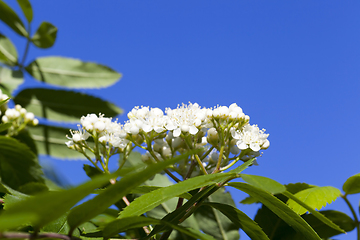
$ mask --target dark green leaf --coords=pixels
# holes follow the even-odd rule
[[[285,186],[272,179],[266,177],[253,175],[244,174],[240,174],[240,177],[246,182],[258,188],[262,189],[271,193],[274,194],[280,193],[286,191],[286,190]]]
[[[238,183],[231,183],[227,184],[240,190],[245,192],[251,196],[255,197],[257,199],[265,205],[288,224],[294,228],[298,232],[303,235],[303,238],[310,240],[315,239],[320,240],[320,238],[312,228],[298,215],[293,211],[285,204],[275,197],[269,193],[261,189],[257,188],[245,183]]]
[[[193,154],[195,152],[189,152],[188,154],[184,154],[167,161],[154,164],[149,166],[143,170],[128,174],[121,178],[120,181],[109,187],[101,193],[92,199],[72,209],[68,216],[68,222],[72,229],[73,229],[82,223],[87,221],[102,213],[103,212],[112,205],[120,200],[134,188],[138,186],[144,182],[148,179],[153,175],[161,171],[168,166],[177,162],[189,156],[189,154]]]
[[[252,164],[255,160],[255,158],[253,158],[245,162],[239,166],[234,169],[228,172],[231,173],[236,173],[238,174],[242,172],[243,171]]]
[[[147,217],[137,216],[139,217],[131,217],[122,219],[118,219],[112,222],[105,227],[103,231],[104,237],[108,238],[113,236],[117,234],[118,233],[126,231],[128,229],[140,227],[150,225],[159,225],[159,224],[168,226],[196,239],[207,240],[214,240],[214,238],[210,236],[197,231],[190,228],[186,228],[176,225],[170,223],[164,220],[160,220]]]
[[[214,237],[216,239],[221,240],[225,239],[230,240],[238,240],[240,237],[239,232],[239,228],[242,226],[224,213],[226,208],[229,213],[230,209],[228,208],[235,208],[235,204],[229,192],[225,192],[225,188],[221,188],[215,192],[208,197],[209,202],[205,202],[195,211],[194,215],[198,225],[203,232]],[[243,213],[239,212],[239,216],[243,221],[247,220]],[[225,206],[221,209],[217,208],[216,204],[220,204],[217,202],[220,202]],[[248,225],[244,221],[244,226]]]
[[[26,184],[19,187],[19,191],[26,194],[31,195],[40,194],[38,193],[47,192],[49,190],[47,186],[43,183],[35,182],[30,182]]]
[[[260,202],[256,199],[250,196],[247,196],[247,197],[239,202],[242,204],[249,204],[258,203]]]
[[[310,188],[315,187],[314,185],[310,185],[306,183],[292,183],[285,185],[287,190],[288,191],[293,194],[297,193],[297,192]]]
[[[237,173],[219,173],[213,174],[199,176],[192,178],[186,180],[170,186],[159,189],[143,195],[138,198],[134,201],[127,207],[121,212],[119,218],[122,218],[132,216],[138,216],[152,209],[160,204],[165,201],[194,189],[200,188],[230,178],[235,177]]]
[[[307,205],[312,208],[320,210],[323,207],[337,199],[340,195],[341,193],[339,189],[329,186],[325,187],[316,187],[310,188],[297,192],[294,196]],[[301,215],[307,212],[307,210],[292,199],[289,199],[287,203],[288,206],[292,209],[298,214]]]
[[[231,220],[233,224],[234,224],[239,228],[240,228],[253,240],[267,240],[269,239],[256,222],[255,222],[244,213],[232,206],[220,203],[205,203],[205,205],[207,205],[213,208],[215,208],[222,212],[225,216]]]
[[[317,211],[312,207],[315,206],[319,205],[321,205],[315,202],[315,205],[312,199],[306,199],[302,200],[297,197],[297,195],[302,193],[302,191],[299,192],[294,195],[287,191],[282,193],[284,195],[289,198],[289,199],[288,203],[290,200],[295,203],[302,208],[311,213],[321,221],[330,227],[338,231],[343,232],[344,232],[341,228],[322,215]],[[331,195],[334,194],[333,191],[335,192],[339,189],[334,190],[329,190],[329,198],[331,199]],[[321,203],[325,202],[322,200],[324,199],[320,194],[319,198],[319,202]],[[304,189],[303,191],[309,190],[315,188]],[[313,206],[308,205],[309,203],[313,205]],[[326,188],[325,192],[327,192],[328,191]],[[300,195],[301,197],[305,195]],[[297,207],[296,204],[295,207]]]
[[[12,204],[7,207],[6,211],[2,213],[0,220],[0,231],[2,231],[16,228],[24,224],[31,224],[35,227],[40,228],[64,215],[72,207],[83,198],[93,192],[97,188],[102,186],[111,179],[115,178],[120,174],[117,172],[113,174],[102,175],[74,188],[62,191],[47,192],[34,196],[22,201]]]
[[[55,42],[57,34],[57,27],[48,22],[42,22],[41,24],[33,36],[31,40],[34,44],[36,46],[40,48],[48,48],[52,46]]]
[[[0,174],[2,182],[14,189],[18,189],[22,185],[23,185],[29,182],[44,182],[40,165],[38,163],[36,157],[30,149],[24,144],[11,137],[0,136]]]
[[[66,234],[68,233],[70,229],[67,223],[67,216],[65,213],[64,215],[48,224],[41,229],[41,232],[49,232],[62,234]]]
[[[29,130],[28,132],[26,128],[18,133],[18,135],[14,136],[14,138],[28,146],[32,152],[36,155],[38,154],[35,142],[33,138],[30,135]]]
[[[0,132],[2,132],[8,129],[12,126],[12,123],[4,123],[6,124],[3,123],[1,124],[0,125]]]
[[[16,89],[17,89],[19,85],[21,85],[24,81],[23,75],[22,71],[18,70],[14,70],[7,68],[0,67],[0,84],[10,93],[11,93]]]
[[[22,36],[28,36],[28,34],[23,23],[16,13],[6,4],[1,0],[0,1],[0,20],[2,21],[17,33]]]
[[[335,224],[339,226],[339,227],[347,232],[351,231],[355,228],[356,224],[355,223],[349,216],[344,213],[338,211],[332,210],[329,210],[325,211],[320,211],[319,213],[323,215]],[[328,238],[345,232],[341,231],[340,231],[330,227],[312,214],[308,214],[303,216],[303,217],[313,228],[319,235],[322,238]]]
[[[48,89],[44,88],[27,88],[18,93],[14,99],[15,104],[19,104],[37,116],[43,117],[53,121],[64,121],[78,123],[81,117],[91,113],[97,114],[101,113],[108,117],[113,117],[123,112],[122,110],[115,105],[100,98],[95,97],[82,93],[72,91]]]
[[[10,39],[0,33],[0,62],[11,66],[17,65],[16,64],[18,60],[18,56],[17,51]]]
[[[32,23],[31,22],[33,18],[33,12],[32,7],[29,1],[30,0],[17,0],[17,1],[21,8],[28,22],[28,23]]]
[[[360,193],[360,173],[353,176],[352,176],[346,180],[346,181],[343,185],[343,191],[347,194],[353,194]]]
[[[91,178],[95,177],[95,176],[103,174],[104,173],[97,168],[92,166],[91,166],[87,164],[85,164],[84,163],[83,168],[87,176]]]
[[[31,135],[35,141],[37,148],[39,154],[50,155],[55,158],[68,159],[86,159],[83,155],[76,151],[68,148],[65,144],[67,140],[65,136],[70,134],[68,128],[56,127],[43,125],[39,124],[38,126],[32,127],[28,129],[30,131]]]
[[[107,87],[118,81],[121,76],[122,75],[106,66],[95,63],[85,62],[75,59],[60,57],[43,57],[35,60],[26,67],[27,72],[35,78],[40,81],[55,85],[74,88],[96,88]]]

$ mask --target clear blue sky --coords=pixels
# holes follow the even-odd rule
[[[229,105],[235,101],[251,117],[250,122],[268,130],[271,146],[258,161],[260,165],[249,169],[247,173],[266,176],[283,183],[304,182],[321,186],[329,185],[341,188],[343,182],[350,176],[360,172],[359,140],[360,104],[360,1],[252,1],[238,0],[216,1],[212,0],[150,1],[67,1],[32,1],[34,12],[34,27],[42,21],[49,21],[59,28],[57,41],[54,47],[48,50],[31,49],[27,61],[31,61],[36,56],[60,55],[98,62],[109,66],[123,74],[122,80],[110,88],[88,92],[104,98],[117,104],[127,112],[137,105],[147,105],[160,108],[173,107],[180,103],[197,102],[202,106]],[[81,170],[83,162],[65,162],[52,160],[53,164],[73,183],[78,183],[87,179]],[[0,30],[13,39],[22,53],[25,43],[11,33],[4,25],[0,25]],[[349,214],[348,209],[340,198],[332,206]],[[256,208],[240,207],[252,216]],[[356,235],[352,233],[337,239],[354,239]],[[356,207],[360,195],[350,197]],[[239,201],[244,195],[235,195],[235,201]],[[10,5],[16,7],[15,1],[7,0]],[[119,120],[126,120],[124,115]]]

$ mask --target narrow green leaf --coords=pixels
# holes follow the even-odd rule
[[[95,97],[82,93],[72,91],[41,88],[27,88],[18,93],[14,99],[15,103],[25,107],[28,111],[32,112],[37,116],[44,117],[50,120],[55,121],[79,122],[81,117],[90,113],[103,114],[107,117],[114,117],[122,113],[122,110],[115,105],[107,101],[105,101],[100,98]],[[45,116],[44,115],[43,111],[45,111]]]
[[[340,231],[331,227],[327,224],[320,220],[315,216],[312,214],[308,214],[303,216],[303,217],[314,229],[319,235],[322,238],[329,238],[336,235],[343,233],[345,231],[348,232],[352,231],[356,226],[355,222],[346,214],[338,211],[332,210],[327,210],[325,211],[319,211],[319,213],[332,222],[340,227],[343,231]]]
[[[298,232],[303,235],[304,239],[310,240],[315,239],[320,240],[320,238],[312,228],[297,214],[293,211],[285,204],[275,197],[269,193],[261,189],[257,188],[245,183],[236,182],[232,182],[227,185],[237,188],[242,191],[243,191],[259,200],[261,202],[293,228]]]
[[[360,173],[356,174],[357,175],[352,176],[346,180],[346,181],[343,185],[343,190],[347,195],[350,194],[355,194],[360,193]]]
[[[96,88],[107,87],[118,81],[121,76],[122,75],[106,66],[95,63],[81,61],[76,59],[60,57],[41,57],[29,64],[26,68],[27,72],[35,78],[40,81],[59,86],[74,88]]]
[[[104,173],[97,168],[92,166],[91,166],[87,164],[85,164],[84,163],[83,168],[87,176],[91,178],[95,177],[95,176],[103,174]]]
[[[131,190],[131,193],[134,194],[145,194],[161,188],[163,187],[152,186],[148,186],[144,185],[143,186],[139,186]],[[181,197],[186,199],[190,199],[192,196],[192,195],[188,193],[184,193],[184,194],[179,195],[176,197]]]
[[[161,171],[168,166],[188,157],[189,155],[195,153],[193,151],[163,162],[158,163],[149,166],[143,170],[128,174],[121,178],[120,181],[109,187],[101,193],[92,199],[72,209],[68,216],[68,222],[72,229],[102,213],[103,212],[112,205],[120,200],[134,188],[138,186],[147,180],[153,175]]]
[[[33,12],[32,7],[29,1],[30,0],[17,0],[17,1],[21,8],[28,22],[28,23],[32,23],[31,22],[33,18]]]
[[[18,60],[18,56],[16,48],[13,44],[10,39],[0,33],[0,62],[11,66],[17,65],[16,64]]]
[[[30,182],[39,182],[43,183],[44,181],[42,174],[41,168],[37,161],[36,157],[30,149],[24,144],[11,137],[0,136],[0,174],[2,182],[14,189],[18,189],[20,186]]]
[[[80,159],[86,159],[83,155],[76,151],[68,148],[65,144],[67,140],[65,136],[70,134],[68,128],[50,126],[39,124],[39,125],[32,127],[28,129],[32,136],[35,141],[37,148],[39,154],[48,155],[57,158],[69,160]]]
[[[273,194],[281,193],[285,191],[287,191],[286,190],[285,186],[272,179],[266,177],[253,175],[244,174],[240,174],[240,177],[246,182],[256,187],[264,190],[269,192]]]
[[[192,178],[186,180],[170,186],[159,189],[143,195],[138,198],[134,201],[120,213],[119,218],[122,218],[132,216],[138,216],[152,209],[160,204],[165,201],[182,194],[195,189],[199,188],[236,176],[236,173],[219,173],[217,174],[212,174],[199,176]]]
[[[34,196],[22,201],[10,205],[2,214],[0,220],[0,231],[3,231],[16,228],[23,224],[32,224],[33,227],[40,228],[63,215],[64,214],[79,201],[91,193],[97,188],[102,186],[110,180],[117,177],[119,173],[102,175],[77,187],[71,189],[60,191],[48,192]],[[12,218],[12,221],[7,220]]]
[[[243,171],[252,164],[255,160],[255,158],[253,158],[245,162],[239,166],[234,169],[228,172],[231,173],[236,173],[238,174],[242,172]]]
[[[289,198],[288,202],[287,204],[291,203],[291,205],[295,207],[295,210],[298,210],[301,206],[301,208],[305,209],[305,212],[308,211],[313,214],[313,216],[317,218],[324,223],[330,227],[336,230],[344,233],[345,231],[340,228],[335,224],[315,210],[315,205],[319,206],[321,203],[323,199],[323,198],[320,193],[319,200],[320,203],[314,203],[312,199],[303,199],[306,194],[306,191],[304,195],[302,192],[305,191],[313,189],[314,188],[310,188],[299,192],[294,195],[287,191],[282,193],[285,196]],[[336,194],[336,190],[333,189],[327,190],[325,189],[324,193],[329,192],[329,195]],[[314,196],[318,195],[315,192]],[[300,197],[298,197],[298,194],[300,194]]]
[[[242,204],[250,204],[259,203],[259,201],[253,197],[249,196],[247,196],[247,197],[239,202]]]
[[[164,220],[160,220],[147,217],[137,216],[135,217],[130,217],[122,219],[118,219],[108,224],[103,230],[103,234],[105,238],[109,238],[116,235],[118,233],[123,232],[129,229],[145,226],[150,225],[165,225],[169,227],[177,230],[189,236],[202,240],[216,240],[210,236],[190,228],[185,228],[168,222]]]
[[[34,44],[36,46],[40,48],[49,48],[53,46],[55,42],[57,35],[58,28],[48,22],[42,22],[41,24],[31,39],[31,40]]]
[[[24,81],[24,79],[22,71],[18,70],[13,70],[8,68],[4,68],[0,66],[0,83],[7,91],[11,93],[16,89],[17,89],[19,85],[21,85]]]
[[[67,215],[65,214],[63,215],[57,219],[46,225],[39,231],[42,232],[49,232],[63,234],[67,235],[70,229],[67,223]]]
[[[236,208],[235,204],[232,198],[230,193],[225,191],[225,188],[220,188],[215,192],[210,195],[207,201],[206,199],[194,213],[195,218],[202,232],[212,236],[216,239],[221,240],[239,240],[240,237],[239,232],[240,225],[235,222],[222,213],[217,208],[212,206],[213,203],[216,204],[220,202],[226,206],[232,208]]]
[[[305,189],[293,195],[311,208],[320,210],[321,208],[334,201],[339,197],[341,193],[339,189],[329,186],[325,186],[327,187],[316,187]],[[287,203],[288,206],[292,209],[298,214],[301,215],[307,212],[307,210],[292,199],[289,199]]]
[[[0,16],[0,20],[2,21],[17,33],[22,36],[28,36],[28,34],[23,23],[16,13],[4,2],[1,0],[0,1],[0,12],[1,12]]]
[[[215,203],[209,202],[211,203],[204,203],[204,204],[217,209],[220,211],[233,222],[236,226],[240,228],[253,240],[269,240],[269,239],[256,222],[255,222],[244,213],[232,206],[220,203]]]

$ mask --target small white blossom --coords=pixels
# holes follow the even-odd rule
[[[267,138],[270,134],[265,134],[265,129],[260,130],[257,125],[253,125],[247,124],[240,130],[231,129],[231,133],[233,138],[238,140],[236,143],[237,147],[242,150],[250,148],[252,151],[256,152],[260,150],[261,149],[266,149],[269,145],[270,144]]]

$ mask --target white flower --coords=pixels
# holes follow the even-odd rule
[[[126,122],[124,126],[125,131],[131,134],[138,134],[141,129],[145,132],[149,132],[153,130],[158,133],[160,133],[166,130],[164,127],[165,119],[165,118],[164,114],[162,110],[158,108],[151,108],[149,111],[149,107],[134,107],[128,114],[129,121]]]
[[[189,133],[195,135],[206,121],[207,117],[207,109],[203,108],[202,110],[197,103],[190,103],[187,105],[183,104],[176,109],[172,109],[168,108],[166,110],[167,117],[165,127],[168,130],[173,131],[173,136],[176,137],[180,136],[181,132],[185,133]]]
[[[253,125],[247,124],[240,130],[231,129],[231,133],[233,138],[238,140],[236,143],[237,147],[242,150],[250,148],[252,151],[256,152],[260,150],[261,149],[265,149],[270,146],[268,145],[270,144],[267,138],[270,134],[265,134],[265,129],[260,130],[257,125]]]

